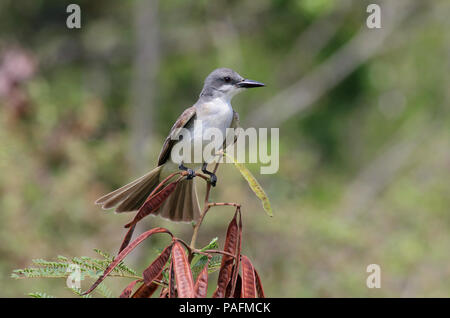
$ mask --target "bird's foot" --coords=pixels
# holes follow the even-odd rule
[[[192,179],[196,176],[195,171],[191,169],[186,167],[182,164],[180,164],[179,167],[180,170],[185,171],[189,174],[187,175],[186,179],[188,180]]]
[[[187,178],[186,179],[188,180],[193,179],[196,175],[194,171],[194,170],[188,168],[186,171],[188,172]]]
[[[217,176],[216,175],[212,173],[210,176],[210,182],[212,187],[215,187],[216,185],[217,180]]]
[[[207,164],[204,164],[202,168],[202,172],[210,176],[210,182],[211,186],[215,187],[217,182],[217,177],[214,173],[207,170]]]

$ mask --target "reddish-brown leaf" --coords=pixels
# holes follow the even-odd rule
[[[135,225],[131,226],[133,227],[130,227],[125,236],[122,242],[121,246],[119,250],[119,253],[128,246],[130,241],[131,241],[132,236],[135,229]]]
[[[126,228],[133,226],[143,218],[148,215],[157,210],[168,197],[172,194],[175,189],[177,185],[179,180],[176,181],[172,182],[161,190],[148,198],[140,208],[137,213],[133,220],[129,223],[125,225],[125,229]]]
[[[259,298],[265,298],[265,296],[261,281],[258,273],[255,268],[254,271],[255,274],[256,290]]]
[[[242,282],[241,276],[242,275],[238,274],[236,282],[235,291],[233,297],[236,298],[241,298],[241,294]]]
[[[175,275],[176,280],[178,297],[181,298],[195,298],[194,286],[192,274],[188,260],[184,249],[180,242],[176,241],[173,246],[172,253],[173,268]]]
[[[152,284],[153,280],[161,274],[165,265],[169,259],[172,247],[172,243],[171,245],[167,246],[155,260],[150,264],[146,270],[144,270],[143,275],[145,284],[149,285]]]
[[[84,295],[88,294],[94,290],[111,272],[127,255],[143,241],[153,234],[160,233],[168,233],[173,237],[171,232],[164,228],[155,228],[150,230],[143,233],[117,255],[113,262],[106,268],[104,272],[90,288],[82,294]]]
[[[256,294],[255,273],[254,268],[252,264],[248,258],[244,255],[242,255],[241,263],[242,265],[242,290],[241,294],[242,298],[256,298]]]
[[[150,298],[157,289],[159,286],[158,284],[154,283],[150,284],[150,286],[147,286],[144,282],[136,291],[132,296],[131,298]],[[159,276],[158,279],[161,279],[162,277],[163,276]]]
[[[173,261],[171,261],[169,271],[169,282],[168,295],[166,295],[170,298],[176,298],[175,281],[175,276],[174,272]]]
[[[225,298],[230,298],[232,294],[231,291],[232,291],[233,279],[230,279],[227,285],[225,293]],[[234,274],[236,270],[236,266],[234,264],[231,271],[231,277],[234,277]]]
[[[207,294],[208,282],[208,264],[209,260],[208,260],[203,269],[198,276],[194,288],[195,294],[197,298],[206,298]]]
[[[241,289],[242,283],[241,276],[238,271],[237,275],[236,280],[234,283],[230,280],[226,290],[226,298],[240,298],[241,296]],[[234,288],[234,293],[230,292],[232,291],[233,283],[234,284],[235,290]],[[235,267],[236,266],[233,266],[233,276],[235,272]]]
[[[242,219],[240,210],[240,206],[236,208],[236,213],[239,213],[239,230],[237,242],[236,256],[235,261],[235,266],[233,267],[232,282],[231,287],[230,296],[235,294],[237,278],[239,274],[240,258],[242,242]]]
[[[218,285],[216,290],[213,295],[213,298],[222,298],[225,296],[226,288],[231,278],[231,274],[234,258],[228,255],[223,255],[221,265],[219,272],[218,281]],[[228,227],[224,249],[224,251],[230,253],[234,255],[236,254],[236,248],[238,237],[238,227],[236,219],[237,211],[233,218]]]
[[[119,297],[122,298],[129,298],[135,285],[140,281],[143,281],[140,279],[133,281],[124,289]]]

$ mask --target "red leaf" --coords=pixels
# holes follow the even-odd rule
[[[111,272],[134,248],[150,236],[157,233],[168,233],[173,237],[170,231],[164,228],[155,228],[145,232],[138,237],[133,242],[120,252],[111,264],[106,268],[104,272],[90,288],[85,292],[82,295],[88,294],[94,290]]]
[[[135,229],[135,225],[133,225],[127,232],[124,238],[120,248],[119,251],[119,253],[128,246],[130,241],[131,241],[132,236]]]
[[[233,297],[236,298],[241,298],[241,294],[242,282],[241,275],[238,274],[236,282],[235,291]]]
[[[125,229],[134,225],[143,218],[148,215],[157,210],[168,197],[172,194],[175,189],[177,185],[179,180],[172,182],[161,190],[155,194],[147,198],[143,205],[141,206],[133,220],[129,223],[125,225]]]
[[[175,281],[175,277],[173,265],[173,260],[170,264],[169,277],[169,287],[167,291],[168,292],[167,296],[170,298],[176,298]]]
[[[233,283],[233,279],[230,279],[227,285],[225,293],[225,298],[230,298],[231,294],[232,294],[231,292]],[[233,265],[231,272],[231,277],[234,277],[234,275],[236,267]]]
[[[242,255],[241,264],[242,262],[242,290],[241,295],[242,293],[242,298],[256,298],[256,294],[255,273],[254,268],[252,264],[248,258],[244,255]]]
[[[259,298],[265,298],[265,296],[261,281],[257,271],[254,268],[255,277],[256,287],[257,293]]]
[[[232,284],[231,287],[230,296],[235,294],[237,278],[239,274],[239,264],[241,252],[242,240],[242,219],[240,210],[240,206],[236,208],[236,213],[239,213],[239,231],[237,245],[236,255],[235,262],[236,262],[234,267],[233,268]]]
[[[218,280],[218,284],[217,288],[212,297],[215,298],[223,298],[225,295],[226,288],[230,280],[231,274],[234,258],[228,255],[223,255],[221,265],[219,272]],[[225,244],[224,251],[235,255],[236,251],[236,247],[238,238],[238,226],[236,221],[237,211],[234,216],[228,227]]]
[[[159,286],[158,284],[154,283],[150,284],[150,286],[147,286],[144,282],[137,290],[133,295],[132,298],[150,298],[157,289]],[[161,279],[162,277],[163,276],[159,276],[158,279]]]
[[[192,274],[186,254],[184,249],[180,242],[176,241],[173,246],[172,255],[173,267],[175,275],[177,286],[177,292],[179,298],[195,298],[194,286]]]
[[[238,271],[236,279],[237,280],[233,283],[233,281],[230,281],[227,287],[226,292],[226,298],[232,297],[233,298],[240,298],[241,296],[241,289],[242,283],[241,276]],[[231,291],[232,291],[233,284],[234,284],[235,289],[233,294]],[[235,272],[235,266],[233,266],[233,276]]]
[[[165,265],[169,259],[172,247],[172,243],[171,245],[167,246],[162,252],[149,266],[143,273],[144,281],[148,286],[152,284],[153,280],[161,274]]]
[[[206,298],[207,294],[208,282],[208,261],[198,276],[194,288],[195,294],[197,298]]]
[[[142,280],[140,279],[133,281],[124,289],[119,297],[122,298],[129,298],[132,292],[132,290],[136,284],[138,282]]]

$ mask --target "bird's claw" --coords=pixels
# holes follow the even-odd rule
[[[207,163],[204,163],[202,167],[202,172],[210,176],[210,178],[209,182],[211,185],[211,186],[215,187],[216,185],[217,180],[217,176],[215,175],[216,174],[207,170]]]
[[[215,187],[216,186],[217,178],[215,174],[212,174],[210,177],[210,183],[212,187]]]
[[[194,170],[188,168],[186,171],[188,172],[187,178],[186,179],[188,180],[193,179],[196,175]]]

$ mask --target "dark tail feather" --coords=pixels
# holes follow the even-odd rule
[[[119,205],[114,212],[124,212],[135,211],[139,209],[153,189],[159,184],[159,176],[162,167],[160,166],[143,176],[120,188],[98,199],[95,203],[101,205],[105,210],[113,207]]]
[[[164,218],[169,219],[176,222],[189,222],[198,219],[200,215],[200,208],[196,191],[195,185],[193,180],[188,180],[184,179],[178,184],[176,189],[163,204],[159,210],[159,214]]]
[[[159,184],[160,174],[162,166],[159,166],[145,175],[118,189],[98,199],[95,203],[101,205],[105,210],[117,206],[114,212],[128,212],[138,210],[143,204],[153,189]],[[200,213],[200,207],[198,201],[196,190],[193,180],[185,180],[179,182],[174,192],[168,197],[159,210],[152,214],[158,214],[167,219],[177,222],[188,222],[199,219]]]

